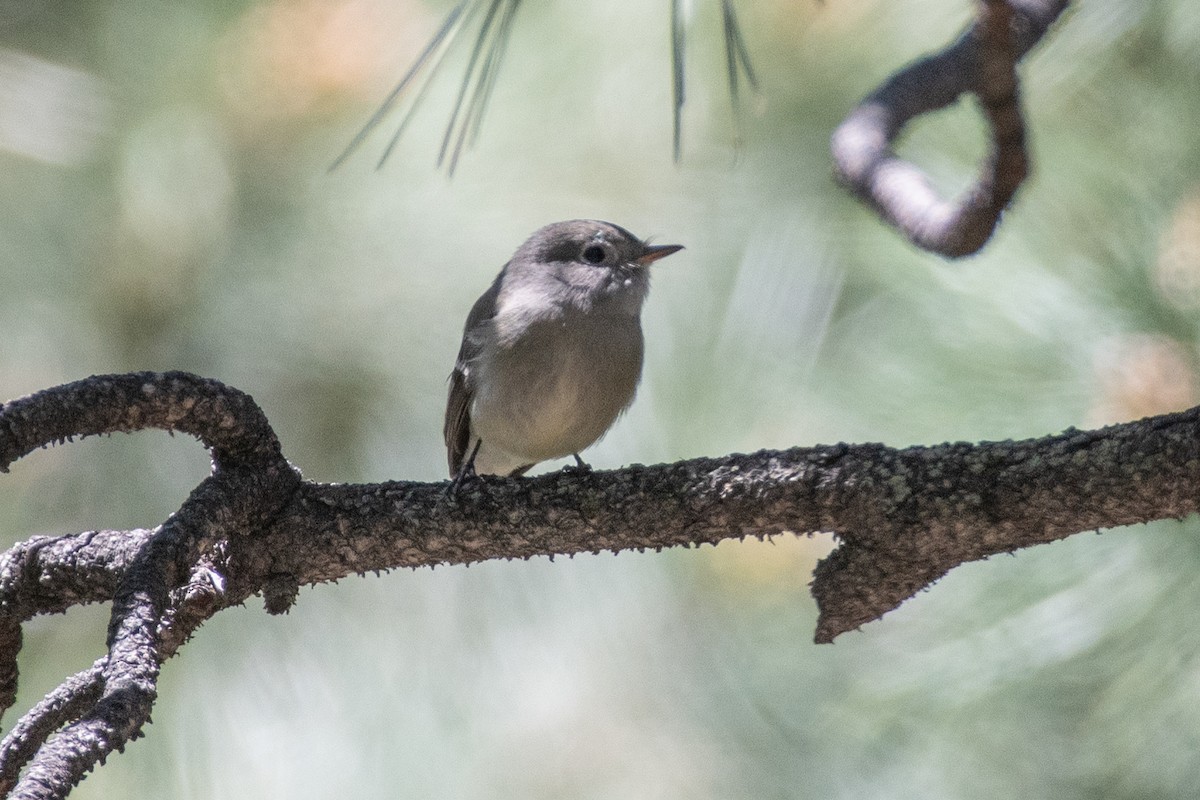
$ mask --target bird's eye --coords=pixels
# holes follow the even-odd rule
[[[582,253],[583,260],[590,264],[597,265],[603,263],[606,258],[606,251],[602,246],[593,244],[586,247]]]

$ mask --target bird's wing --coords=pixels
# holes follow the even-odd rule
[[[466,383],[466,371],[456,366],[450,377],[450,385],[444,425],[444,437],[447,450],[447,460],[450,476],[455,477],[460,470],[470,444],[469,439],[470,424],[469,419],[470,393]]]
[[[506,270],[502,270],[491,286],[473,305],[466,322],[462,341],[455,365],[449,379],[450,383],[443,431],[447,454],[447,461],[451,478],[457,475],[469,453],[473,444],[470,440],[470,407],[473,394],[470,377],[473,363],[483,350],[485,326],[494,317],[501,284]]]

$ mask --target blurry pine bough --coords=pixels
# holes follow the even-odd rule
[[[831,148],[838,179],[916,246],[951,259],[975,254],[987,243],[1014,195],[1030,172],[1016,65],[1066,9],[1069,0],[980,0],[980,12],[974,23],[952,45],[901,70],[859,104],[832,135]],[[462,0],[454,6],[404,76],[329,168],[335,169],[347,160],[404,100],[408,102],[376,165],[380,168],[393,152],[446,56],[465,29],[476,33],[435,162],[453,175],[462,154],[476,142],[520,6],[520,0]],[[954,199],[941,199],[921,169],[895,155],[892,148],[908,123],[915,117],[953,105],[964,94],[974,95],[989,126],[992,149],[975,182]],[[743,80],[755,93],[760,88],[733,0],[720,0],[728,90],[736,127],[740,109],[740,87]],[[677,162],[682,154],[682,112],[685,101],[685,59],[687,22],[683,0],[669,0],[673,105],[673,156]]]
[[[405,99],[410,100],[377,163],[380,168],[392,153],[447,55],[463,31],[474,28],[475,36],[435,163],[453,174],[464,151],[477,141],[485,112],[498,76],[521,0],[461,0],[449,13],[411,66],[372,116],[330,167],[335,170],[360,147],[368,137]],[[720,0],[729,92],[736,121],[740,107],[740,84],[743,79],[757,92],[758,83],[732,0]],[[684,64],[686,21],[683,0],[671,0],[671,44],[673,79],[673,150],[676,161],[680,158],[682,147],[681,117],[685,98],[685,77]],[[411,99],[406,93],[411,88]]]

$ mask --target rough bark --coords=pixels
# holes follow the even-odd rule
[[[154,704],[158,670],[207,617],[262,593],[271,612],[283,612],[293,603],[299,586],[401,567],[683,546],[784,533],[833,532],[839,545],[817,568],[811,587],[820,611],[815,640],[822,643],[883,615],[961,563],[1087,531],[1195,513],[1200,497],[1200,408],[1093,431],[1077,431],[1017,442],[960,443],[898,449],[876,444],[818,446],[594,472],[476,481],[451,496],[445,483],[319,484],[302,480],[284,459],[268,424],[249,396],[216,382],[181,373],[92,377],[0,406],[0,470],[37,447],[76,436],[155,427],[190,433],[213,452],[213,472],[164,524],[152,530],[98,531],[26,540],[0,557],[0,699],[12,704],[21,621],[82,603],[113,601],[107,655],[64,683],[15,725],[0,747],[0,791],[19,797],[62,797],[100,760],[138,735]]]

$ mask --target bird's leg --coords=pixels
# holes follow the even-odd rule
[[[459,469],[447,488],[447,494],[452,497],[456,498],[462,485],[470,479],[475,479],[479,477],[475,471],[474,463],[482,443],[482,439],[478,438],[468,457],[463,461]]]
[[[591,466],[582,460],[578,453],[571,453],[572,456],[576,462],[574,466],[569,465],[563,468],[563,472],[581,474],[588,474],[592,472]]]

